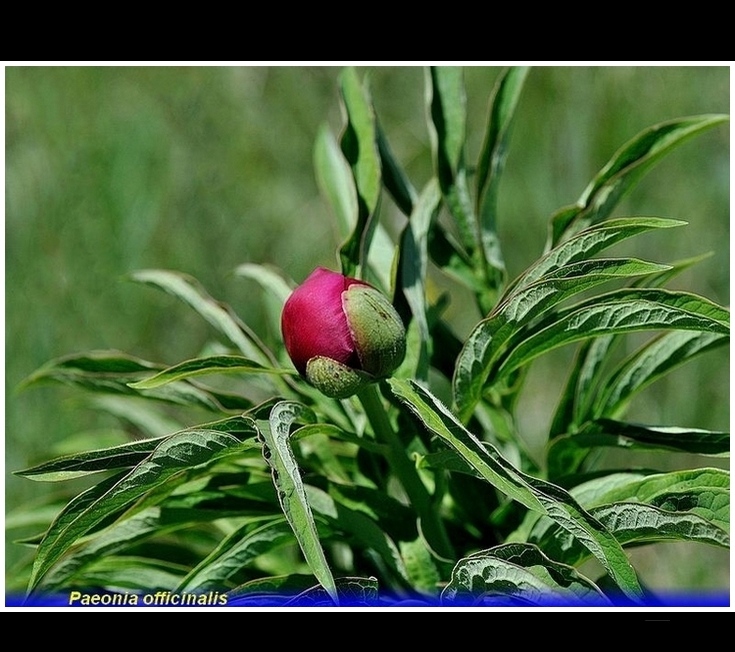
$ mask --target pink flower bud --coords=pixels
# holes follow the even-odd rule
[[[365,384],[390,375],[401,363],[405,354],[405,330],[398,314],[384,295],[367,283],[323,268],[317,268],[289,297],[283,308],[281,324],[286,349],[297,370],[312,384],[328,396],[343,398],[356,392]]]

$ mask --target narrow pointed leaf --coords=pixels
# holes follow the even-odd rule
[[[400,276],[401,288],[417,324],[419,335],[419,350],[417,358],[416,378],[422,381],[427,381],[431,354],[431,340],[427,315],[427,304],[425,283],[428,265],[428,256],[427,241],[429,230],[439,208],[441,195],[436,182],[429,182],[419,198],[401,239]]]
[[[506,375],[537,357],[553,349],[591,337],[648,330],[677,329],[729,334],[729,312],[720,306],[694,294],[652,289],[626,289],[599,296],[560,313],[556,321],[528,336],[510,352],[500,368],[498,377]]]
[[[337,219],[337,224],[341,238],[346,240],[354,228],[357,212],[357,193],[355,187],[355,183],[350,167],[333,135],[327,125],[322,125],[318,131],[314,153],[314,162],[317,180],[320,190],[327,199]]]
[[[354,276],[367,265],[367,256],[375,224],[373,217],[379,201],[381,185],[380,157],[378,153],[375,120],[370,98],[367,90],[361,83],[354,68],[346,68],[340,76],[340,85],[347,121],[340,143],[342,151],[352,171],[357,195],[357,214],[352,233],[340,249],[340,255],[343,275]]]
[[[595,404],[594,417],[614,417],[621,413],[634,395],[669,372],[687,362],[696,356],[719,347],[729,344],[729,336],[724,334],[692,331],[673,331],[652,340],[620,364],[610,377]]]
[[[279,547],[293,541],[293,533],[287,523],[282,518],[272,519],[258,519],[249,521],[224,539],[218,546],[181,580],[176,588],[176,592],[202,592],[215,589],[220,590],[233,587],[229,584],[230,580],[262,554],[274,551]]]
[[[597,558],[626,594],[633,598],[640,597],[641,591],[634,571],[616,540],[604,527],[581,508],[567,492],[556,486],[520,472],[507,462],[493,446],[480,440],[466,429],[445,407],[426,390],[409,381],[390,379],[388,383],[395,394],[424,425],[427,429],[455,451],[487,481],[509,497],[530,509],[548,515],[562,527],[571,532]]]
[[[91,473],[133,467],[143,461],[166,440],[178,434],[195,430],[210,430],[229,433],[243,440],[254,437],[255,433],[252,420],[239,416],[214,422],[193,428],[186,429],[174,434],[131,442],[112,447],[81,452],[57,458],[33,467],[14,473],[37,481],[55,481],[66,480]]]
[[[671,451],[696,455],[729,457],[730,445],[730,433],[690,428],[655,426],[647,426],[601,418],[584,423],[575,432],[555,437],[549,447],[547,455],[547,470],[549,478],[556,479],[576,473],[589,453],[600,448],[619,448],[627,450],[638,450]]]
[[[337,593],[333,577],[320,542],[315,521],[302,480],[300,471],[290,446],[289,437],[290,426],[304,411],[303,406],[296,402],[282,401],[274,407],[268,422],[258,422],[260,435],[263,441],[263,454],[272,471],[273,479],[282,509],[310,568],[319,582],[338,605]]]
[[[513,336],[518,334],[525,325],[542,315],[546,315],[551,308],[575,295],[610,281],[654,273],[666,268],[663,266],[634,259],[594,259],[567,264],[548,272],[546,276],[528,285],[518,287],[515,291],[497,305],[489,317],[481,321],[471,333],[457,361],[453,382],[455,407],[463,420],[467,419],[479,400],[493,363],[498,360]]]
[[[624,240],[652,230],[678,227],[685,225],[684,221],[652,217],[623,217],[606,220],[602,223],[591,226],[557,245],[531,266],[506,288],[504,295],[506,297],[520,287],[529,285],[565,265],[587,259]]]
[[[158,445],[150,455],[127,473],[119,474],[111,481],[104,481],[71,501],[50,527],[38,549],[30,584],[31,590],[39,580],[76,540],[105,519],[119,512],[141,497],[168,482],[172,491],[175,486],[170,481],[175,475],[193,467],[209,462],[219,453],[242,444],[237,437],[224,432],[189,430],[167,438]]]
[[[223,336],[240,350],[241,354],[262,364],[267,364],[271,362],[265,348],[255,335],[237,318],[229,307],[213,299],[196,279],[184,274],[163,270],[150,269],[135,272],[130,275],[132,280],[156,287],[172,295],[181,300],[192,308]]]
[[[430,68],[427,73],[427,100],[435,170],[443,196],[452,215],[457,223],[462,244],[471,254],[479,250],[479,232],[468,185],[467,172],[464,159],[464,146],[466,134],[466,102],[462,71],[460,67],[441,66]]]
[[[376,121],[377,143],[381,162],[382,182],[400,210],[408,217],[413,211],[418,195],[403,169],[396,160],[391,150],[385,134]]]
[[[652,166],[675,147],[693,136],[728,120],[727,115],[702,115],[678,119],[656,125],[641,132],[618,150],[585,190],[575,206],[558,212],[552,219],[550,233],[550,246],[554,246],[564,238],[574,227],[599,222],[607,217],[621,198],[627,193]]]
[[[490,268],[503,275],[505,267],[497,233],[497,201],[500,178],[504,167],[513,118],[528,71],[528,67],[514,67],[504,72],[499,81],[492,99],[487,129],[477,171],[478,208],[483,256]]]
[[[129,384],[136,389],[153,389],[180,380],[196,376],[227,373],[248,374],[252,373],[265,374],[292,374],[292,370],[267,367],[242,356],[224,355],[218,355],[188,360],[166,369],[148,378]]]

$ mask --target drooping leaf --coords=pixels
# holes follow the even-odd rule
[[[530,509],[547,515],[565,529],[572,533],[602,564],[624,593],[634,599],[640,598],[641,590],[632,566],[612,534],[580,507],[568,493],[559,487],[520,472],[507,462],[491,444],[481,441],[461,424],[450,411],[426,390],[410,381],[390,379],[388,383],[394,393],[428,429],[454,450],[488,482],[505,494]]]
[[[258,430],[263,442],[263,454],[272,472],[273,480],[284,515],[296,538],[310,568],[319,582],[338,605],[337,594],[333,576],[320,542],[314,517],[306,493],[298,466],[290,446],[289,437],[290,426],[305,411],[301,404],[291,401],[281,401],[273,408],[268,422],[258,421]]]

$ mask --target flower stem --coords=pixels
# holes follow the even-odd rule
[[[357,396],[362,404],[377,439],[388,446],[388,462],[392,471],[401,483],[420,521],[422,533],[434,553],[444,560],[455,560],[455,555],[442,521],[432,502],[431,497],[420,477],[414,464],[408,455],[400,439],[391,424],[375,384],[370,384],[359,391]]]

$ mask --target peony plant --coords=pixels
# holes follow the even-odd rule
[[[417,190],[395,157],[377,120],[368,89],[353,68],[339,78],[346,123],[340,141],[323,129],[316,145],[317,176],[344,228],[338,270],[318,268],[299,285],[271,268],[245,264],[237,273],[259,281],[275,301],[282,339],[270,348],[227,305],[214,299],[195,279],[169,270],[142,270],[131,278],[176,296],[207,321],[219,337],[219,346],[171,367],[110,350],[56,359],[32,375],[26,385],[54,380],[111,396],[133,409],[141,401],[211,418],[184,417],[169,433],[57,458],[18,472],[22,477],[53,482],[104,475],[70,499],[36,540],[25,600],[30,604],[74,591],[126,596],[208,596],[227,606],[280,605],[530,605],[599,606],[664,604],[666,597],[646,588],[628,554],[633,547],[674,541],[729,548],[729,472],[715,461],[729,453],[729,433],[665,423],[628,422],[627,407],[644,389],[683,364],[729,343],[729,310],[704,297],[663,287],[696,259],[667,264],[630,257],[601,257],[611,246],[643,234],[685,228],[681,221],[661,217],[613,215],[618,203],[654,165],[683,141],[726,124],[726,115],[701,115],[660,123],[632,137],[594,177],[577,202],[551,215],[545,250],[524,272],[509,280],[497,224],[497,195],[515,114],[529,71],[524,67],[504,70],[492,95],[486,137],[478,161],[467,163],[462,70],[448,66],[426,70],[427,115],[433,154],[433,175]],[[575,346],[576,356],[567,372],[548,380],[559,384],[560,402],[550,423],[543,461],[529,454],[516,420],[517,403],[530,364],[553,350]],[[444,318],[448,298],[426,290],[431,274],[453,279],[483,315],[463,341]],[[642,449],[684,452],[703,463],[671,469],[597,467],[597,451],[612,448],[624,454]],[[394,239],[380,221],[381,197],[388,195],[406,220]],[[633,333],[650,337],[625,357],[616,354],[616,345]]]

